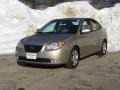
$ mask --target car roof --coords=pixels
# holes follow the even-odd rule
[[[51,20],[53,21],[66,20],[91,20],[96,22],[99,23],[99,22],[92,18],[62,18],[58,19]]]
[[[57,20],[84,20],[88,19],[91,20],[95,20],[91,18],[62,18],[60,19],[54,19]]]

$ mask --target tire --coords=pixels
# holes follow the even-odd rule
[[[102,42],[101,49],[101,50],[99,54],[101,56],[106,55],[107,51],[107,42],[105,40]]]
[[[67,68],[72,69],[77,67],[79,63],[80,55],[79,50],[78,49],[74,47],[71,51],[71,54],[70,52],[68,63],[64,66]]]

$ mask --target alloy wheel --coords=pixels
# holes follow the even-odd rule
[[[75,66],[78,64],[79,60],[79,55],[77,50],[73,50],[71,54],[71,63],[74,67]]]
[[[102,45],[102,54],[105,55],[107,51],[107,43],[104,41]]]

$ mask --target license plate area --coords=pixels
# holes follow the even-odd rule
[[[37,53],[31,53],[27,52],[26,55],[27,60],[28,59],[32,59],[36,60],[37,58]]]

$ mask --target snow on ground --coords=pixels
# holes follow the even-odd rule
[[[70,2],[59,4],[53,7],[50,7],[44,10],[35,10],[31,9],[23,4],[17,0],[1,0],[0,3],[0,54],[5,54],[14,53],[15,51],[15,47],[20,39],[26,36],[30,35],[34,33],[36,29],[41,27],[49,21],[57,18],[76,17],[90,17],[95,19],[99,21],[106,29],[108,37],[108,50],[113,52],[114,51],[119,51],[120,49],[120,9],[120,4],[118,4],[111,8],[106,8],[101,10],[97,10],[90,5],[89,3],[82,1]]]

